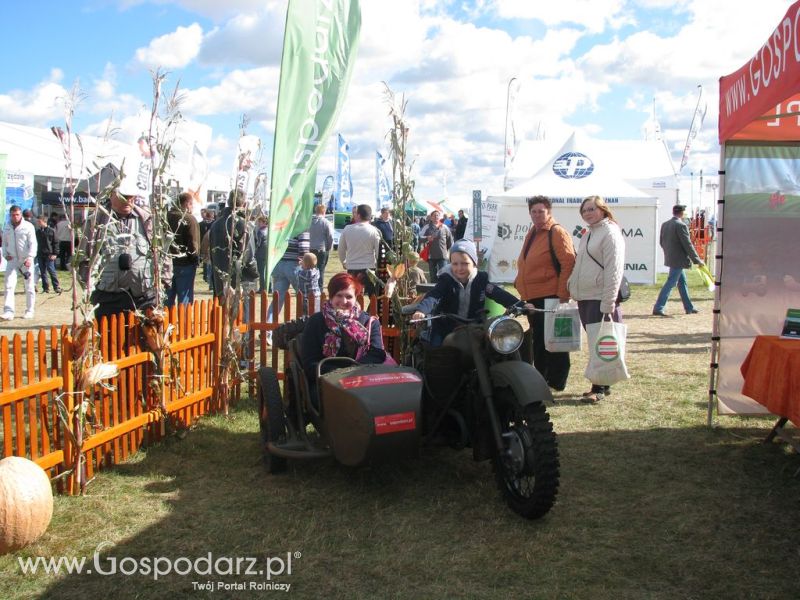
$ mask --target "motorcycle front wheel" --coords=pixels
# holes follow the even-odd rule
[[[502,402],[502,396],[497,396],[501,431],[504,443],[504,452],[494,458],[494,468],[496,481],[502,495],[511,509],[527,519],[537,519],[549,512],[555,502],[559,485],[560,469],[556,435],[544,405],[539,403],[520,406],[515,399],[507,398],[507,402]]]
[[[288,466],[286,458],[272,455],[267,448],[268,443],[285,439],[286,433],[286,418],[284,413],[280,387],[277,374],[271,367],[261,367],[258,374],[259,418],[262,457],[266,467],[270,473],[275,474],[285,472]]]

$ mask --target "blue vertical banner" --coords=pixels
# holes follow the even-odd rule
[[[352,184],[349,153],[349,146],[341,134],[338,134],[337,168],[336,175],[335,198],[335,211],[347,211],[351,209],[352,203]]]
[[[384,169],[385,160],[382,156],[381,153],[376,151],[376,209],[379,210],[383,205],[391,204],[392,200],[392,186]]]
[[[322,185],[321,196],[321,202],[325,205],[327,209],[333,212],[335,208],[334,201],[335,201],[334,194],[334,178],[332,174],[325,177]]]

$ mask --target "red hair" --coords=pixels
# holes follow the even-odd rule
[[[363,293],[363,286],[360,280],[356,277],[346,272],[340,272],[333,276],[329,281],[327,288],[329,296],[330,298],[339,292],[350,287],[354,288],[356,295],[359,295]]]

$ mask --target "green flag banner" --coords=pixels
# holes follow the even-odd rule
[[[306,230],[311,221],[317,166],[320,155],[334,125],[345,96],[355,59],[361,23],[359,0],[289,0],[279,86],[272,167],[270,213],[266,273],[270,275],[275,264],[284,253],[290,238]]]

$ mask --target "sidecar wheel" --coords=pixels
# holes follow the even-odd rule
[[[279,441],[285,439],[286,433],[286,418],[284,413],[280,387],[277,375],[274,369],[267,367],[261,367],[258,375],[259,415],[260,435],[263,461],[266,467],[270,473],[275,474],[286,472],[288,467],[286,458],[273,455],[267,450],[267,443],[271,441]]]
[[[506,452],[494,458],[494,467],[497,485],[510,508],[521,516],[530,519],[537,519],[545,515],[555,503],[559,484],[559,462],[557,440],[548,415],[543,404],[538,403],[520,407],[515,401],[498,403],[501,429],[505,443]]]

